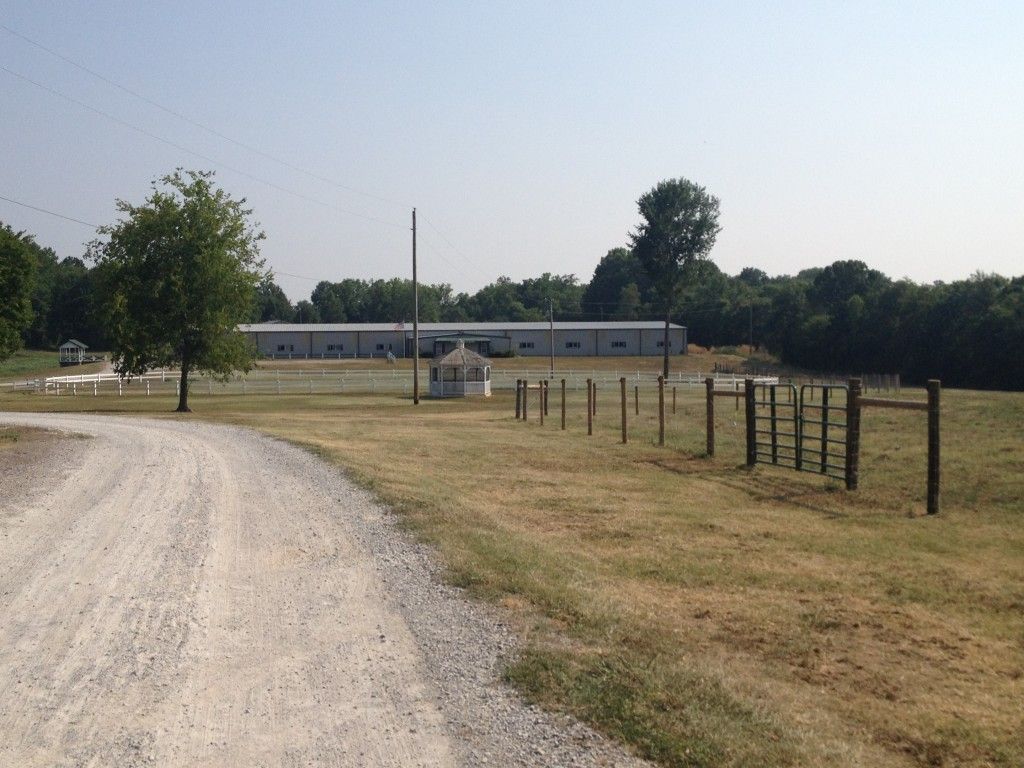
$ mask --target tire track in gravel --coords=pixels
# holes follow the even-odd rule
[[[0,501],[0,766],[313,766],[630,765],[639,763],[580,724],[526,706],[498,680],[502,657],[514,650],[514,639],[491,614],[440,583],[430,553],[396,528],[388,512],[329,465],[294,447],[242,429],[189,421],[74,415],[0,414],[0,421],[94,435],[59,453],[66,466]]]

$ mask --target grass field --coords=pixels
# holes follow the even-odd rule
[[[257,363],[258,368],[266,370],[338,370],[353,369],[366,370],[387,369],[412,370],[412,359],[399,359],[392,363],[383,358],[367,358],[315,359],[262,360]],[[662,371],[662,358],[649,356],[593,357],[555,357],[556,370],[586,370],[632,372],[636,371],[656,373]],[[732,354],[705,354],[675,355],[670,358],[670,371],[695,372],[709,372],[714,370],[715,364],[738,369],[745,359]],[[550,358],[542,356],[498,358],[492,359],[494,370],[526,370],[544,372],[550,370]],[[426,370],[427,358],[421,358],[421,366]]]
[[[16,381],[39,377],[54,376],[72,373],[94,373],[103,369],[105,363],[97,363],[65,368],[61,368],[58,362],[58,355],[57,351],[33,350],[19,350],[10,357],[0,362],[0,382]]]
[[[943,513],[924,518],[925,415],[907,411],[864,411],[860,492],[848,493],[834,482],[780,468],[743,469],[743,420],[728,401],[717,402],[718,456],[703,458],[703,397],[683,392],[663,449],[655,446],[654,391],[643,392],[639,421],[631,415],[631,443],[619,445],[618,393],[600,392],[594,437],[585,436],[583,394],[570,394],[568,430],[559,431],[556,405],[542,428],[533,403],[530,424],[515,423],[510,393],[484,401],[425,401],[416,409],[405,399],[375,395],[193,398],[194,417],[247,425],[306,446],[341,466],[394,507],[413,530],[439,547],[453,581],[504,606],[525,637],[525,652],[508,668],[507,677],[534,701],[575,714],[666,765],[1020,766],[1024,758],[1024,394],[943,392]],[[77,409],[162,413],[174,407],[169,398],[64,398],[0,395],[0,409]]]

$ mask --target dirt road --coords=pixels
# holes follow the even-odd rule
[[[485,618],[437,583],[414,544],[393,541],[398,533],[382,509],[335,470],[298,449],[241,429],[187,422],[104,417],[0,414],[0,422],[62,428],[94,437],[64,442],[50,461],[26,469],[25,482],[5,478],[0,513],[0,766],[442,766],[474,763],[486,756],[491,764],[619,764],[626,758],[579,726],[565,725],[525,707],[496,683],[496,659],[502,645]],[[478,641],[491,650],[467,648]]]

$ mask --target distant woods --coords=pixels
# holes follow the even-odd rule
[[[734,276],[726,275],[710,261],[700,261],[679,295],[672,319],[689,327],[689,342],[711,348],[749,343],[787,364],[821,372],[898,372],[910,382],[938,376],[946,386],[1024,390],[1024,276],[1013,278],[979,274],[961,281],[924,285],[892,279],[858,261],[842,261],[789,276],[770,277],[760,269],[748,268]],[[571,275],[546,274],[519,282],[503,277],[473,293],[456,292],[447,284],[421,285],[419,301],[421,321],[546,321],[550,300],[556,320],[608,320],[663,319],[659,298],[631,249],[615,248],[602,257],[589,284]],[[77,337],[97,350],[109,343],[94,304],[94,269],[78,258],[59,259],[53,251],[22,236],[36,262],[31,297],[31,318],[21,335],[25,346],[51,349],[68,337]],[[261,284],[250,318],[255,322],[396,322],[412,320],[412,282],[397,278],[371,281],[352,279],[318,283],[308,298],[293,304],[274,281]]]

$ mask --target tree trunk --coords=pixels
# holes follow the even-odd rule
[[[185,413],[192,412],[188,405],[188,376],[190,368],[190,361],[188,355],[183,355],[181,367],[181,371],[179,391],[179,400],[176,412]]]
[[[664,355],[663,360],[663,376],[667,382],[669,375],[669,354],[670,332],[670,328],[671,310],[667,310],[666,315],[663,344],[663,351]]]

